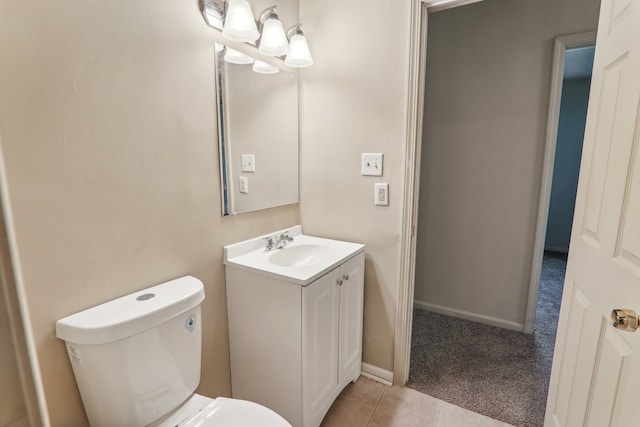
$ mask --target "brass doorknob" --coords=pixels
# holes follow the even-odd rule
[[[640,320],[637,315],[635,311],[628,309],[614,309],[612,311],[611,318],[613,322],[613,326],[619,329],[624,331],[633,332],[637,330],[640,325]]]

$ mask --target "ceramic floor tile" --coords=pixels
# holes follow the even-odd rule
[[[401,414],[394,417],[387,415],[376,409],[366,427],[438,427],[437,414],[434,416],[423,414],[417,411]]]
[[[348,397],[339,396],[332,405],[322,422],[320,427],[365,427],[367,424],[374,410],[375,409]]]
[[[368,378],[361,376],[355,383],[351,383],[342,391],[341,395],[348,398],[352,399],[371,407],[375,408],[384,392],[384,391],[390,387],[377,382]]]
[[[462,408],[443,402],[437,426],[440,427],[513,427],[511,425]]]
[[[401,387],[389,387],[368,379],[361,377],[357,382],[346,387],[331,407],[320,427],[514,427],[507,424],[467,410],[432,397],[409,388]]]
[[[436,426],[441,406],[441,401],[430,396],[405,387],[392,387],[386,389],[372,417],[372,422],[379,423],[373,425],[385,425],[381,422],[394,422],[392,425],[413,426],[419,426],[423,427]]]

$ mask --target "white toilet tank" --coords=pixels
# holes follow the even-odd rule
[[[91,427],[145,426],[169,412],[190,396],[199,384],[201,355],[201,328],[200,305],[204,298],[203,283],[192,276],[185,276],[108,302],[56,321],[56,335],[65,341],[71,363]]]

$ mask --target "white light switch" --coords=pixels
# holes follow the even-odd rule
[[[255,156],[251,154],[249,155],[243,155],[241,156],[242,168],[242,172],[255,172]]]
[[[368,176],[382,176],[383,160],[383,153],[363,153],[362,156],[361,171],[361,175]]]
[[[375,183],[375,206],[389,206],[388,188],[389,190],[388,183]]]
[[[239,192],[242,193],[248,194],[248,178],[246,177],[241,176],[240,178],[239,176]]]

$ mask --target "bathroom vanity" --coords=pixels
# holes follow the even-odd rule
[[[258,402],[278,412],[295,427],[318,427],[339,392],[349,383],[356,380],[361,371],[364,273],[364,245],[303,235],[300,226],[271,234],[280,235],[286,231],[293,240],[281,249],[265,250],[265,236],[225,247],[225,264],[233,397]]]

